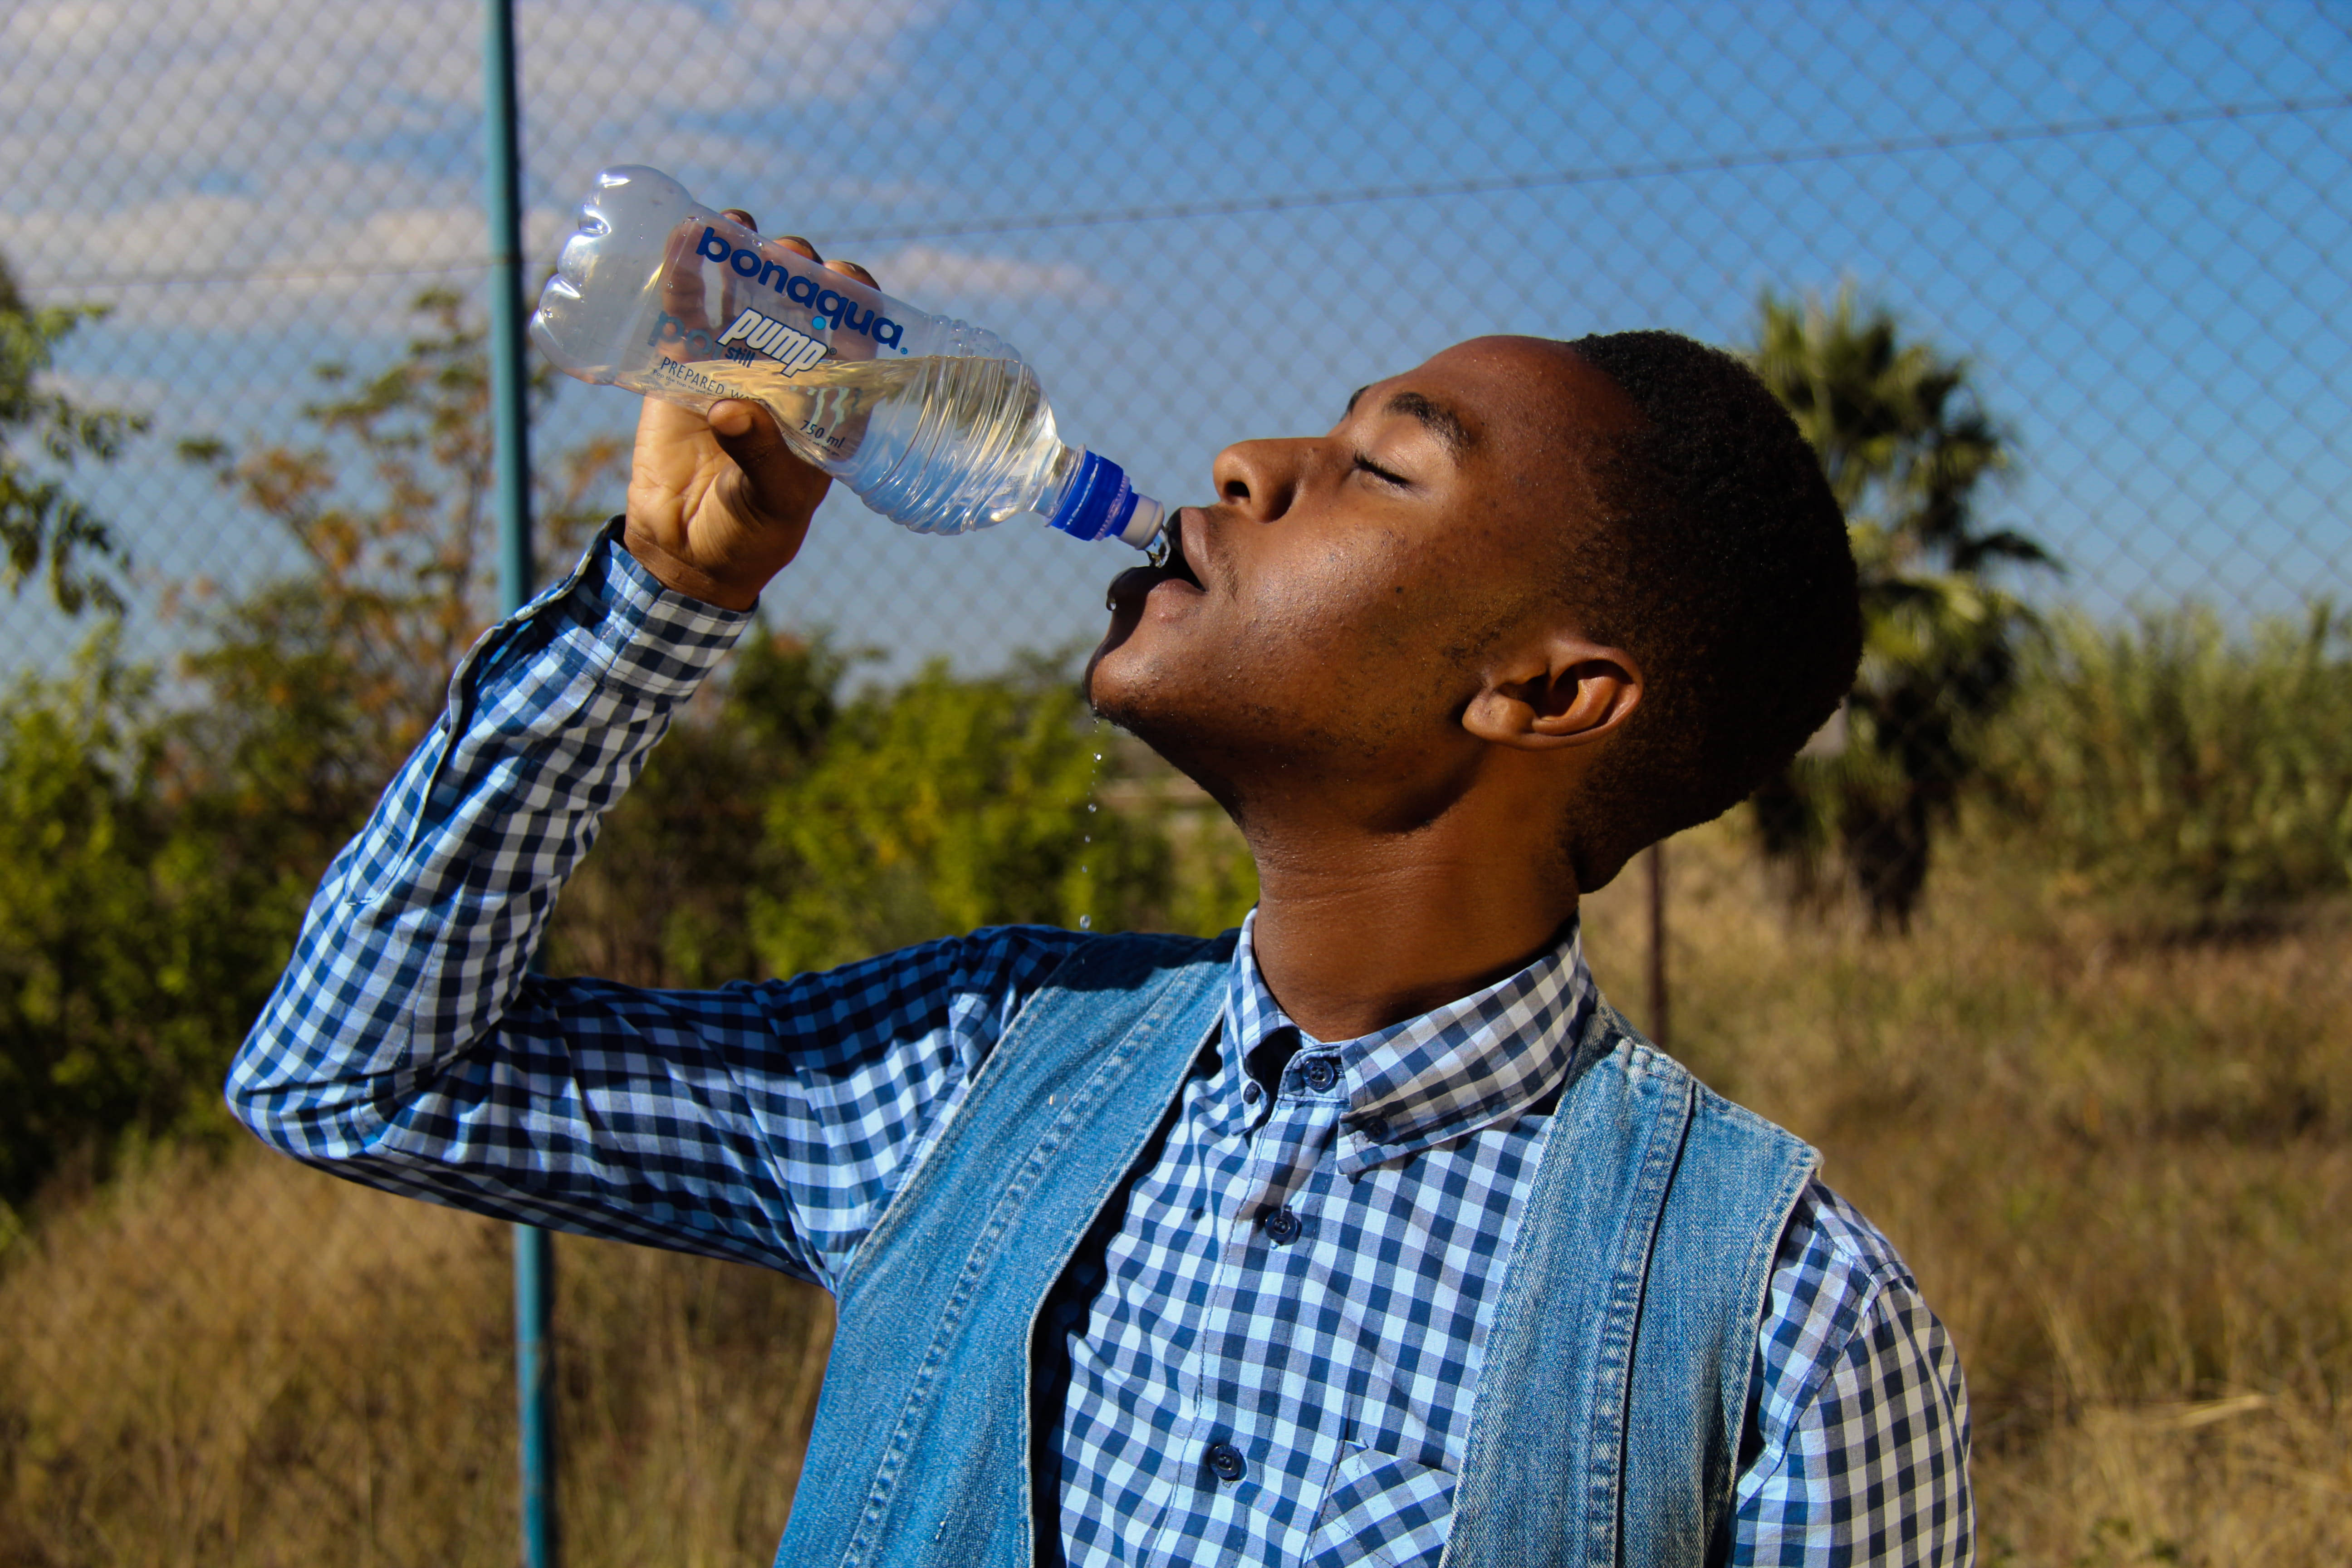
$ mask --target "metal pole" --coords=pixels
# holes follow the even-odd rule
[[[499,584],[501,610],[509,613],[526,602],[532,590],[523,264],[520,212],[518,104],[512,0],[486,0],[484,56],[486,195],[490,241],[488,350],[495,451],[494,495],[499,526]],[[520,1529],[522,1568],[558,1568],[559,1552],[555,1495],[555,1420],[551,1330],[553,1262],[551,1236],[536,1226],[514,1226],[516,1340],[520,1427]]]
[[[527,600],[531,591],[529,442],[524,332],[525,315],[520,182],[520,174],[512,0],[486,0],[486,197],[490,233],[489,338],[492,415],[497,452],[495,483],[499,531],[499,586],[502,608],[510,612]]]
[[[517,1355],[520,1400],[520,1537],[522,1568],[557,1568],[560,1557],[555,1496],[555,1423],[551,1360],[552,1236],[546,1230],[525,1225],[514,1225]]]
[[[1667,966],[1666,868],[1664,841],[1652,844],[1645,856],[1648,877],[1649,907],[1648,1017],[1650,1039],[1664,1048],[1669,1045],[1669,997]]]

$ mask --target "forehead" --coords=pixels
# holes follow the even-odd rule
[[[1409,371],[1362,390],[1350,410],[1412,416],[1444,438],[1465,479],[1555,484],[1570,478],[1563,469],[1580,468],[1593,441],[1638,428],[1643,419],[1630,398],[1606,375],[1559,342],[1527,337],[1488,337],[1456,344]]]
[[[1640,426],[1642,416],[1629,397],[1607,376],[1562,342],[1538,338],[1498,336],[1471,340],[1441,352],[1419,366],[1361,390],[1349,408],[1412,415],[1441,431],[1450,425],[1458,436],[1447,442],[1460,452],[1475,447],[1506,458],[1536,450],[1582,447],[1584,437],[1625,433]]]
[[[1462,416],[1492,428],[1528,422],[1559,432],[1615,433],[1638,426],[1641,417],[1628,396],[1606,375],[1564,343],[1546,339],[1499,336],[1471,340],[1446,349],[1397,380],[1398,384],[1428,394],[1451,393]]]

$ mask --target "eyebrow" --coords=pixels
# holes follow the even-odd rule
[[[1381,411],[1414,418],[1441,441],[1457,461],[1475,447],[1475,441],[1468,427],[1454,411],[1420,393],[1402,390],[1390,397]],[[1368,387],[1360,387],[1349,398],[1345,410],[1351,415]]]

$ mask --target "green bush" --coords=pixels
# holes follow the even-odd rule
[[[2003,792],[2043,854],[2100,892],[2159,898],[2170,915],[2203,923],[2241,920],[2352,884],[2352,621],[2320,603],[2300,616],[2266,616],[2235,637],[2211,610],[2195,605],[2143,613],[2128,624],[2103,626],[2078,613],[2060,617],[2028,668],[2019,700],[1999,726],[1995,744]]]
[[[843,708],[822,748],[803,771],[779,783],[768,799],[767,827],[780,875],[751,900],[757,943],[765,967],[781,975],[836,963],[924,939],[995,923],[1039,922],[1113,930],[1147,922],[1167,901],[1171,858],[1157,824],[1102,808],[1096,789],[1106,770],[1110,735],[1090,721],[1075,684],[1059,666],[1043,659],[1003,676],[965,679],[936,661],[902,687],[874,690]]]
[[[230,1053],[282,965],[305,890],[278,886],[224,852],[222,826],[203,804],[172,800],[165,758],[173,730],[151,709],[151,679],[116,661],[110,640],[101,637],[66,681],[23,680],[0,701],[0,1202],[20,1200],[63,1162],[86,1157],[100,1167],[122,1137],[226,1127],[217,1091]]]

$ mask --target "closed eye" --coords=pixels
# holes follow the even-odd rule
[[[1387,483],[1401,488],[1411,488],[1411,481],[1400,475],[1379,465],[1364,455],[1359,453],[1354,459],[1354,468],[1364,471]]]

